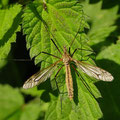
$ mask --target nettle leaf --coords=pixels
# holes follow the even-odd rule
[[[99,106],[97,102],[86,88],[83,84],[79,77],[76,75],[74,70],[72,69],[73,84],[74,92],[74,100],[72,101],[70,101],[68,97],[67,90],[65,82],[65,75],[60,74],[64,72],[61,71],[61,72],[57,79],[58,85],[60,92],[60,97],[59,95],[58,99],[51,101],[51,102],[45,117],[45,120],[64,120],[72,120],[74,116],[74,119],[76,120],[80,119],[81,120],[89,120],[89,119],[93,120],[98,119],[102,117],[102,113]],[[93,86],[91,87],[90,84],[92,83],[88,83],[91,88],[91,90],[93,94],[97,97],[101,96],[100,95],[99,91],[96,92]],[[90,79],[86,79],[84,80],[88,80]],[[82,76],[84,75],[82,74],[81,74]],[[59,78],[59,82],[58,80]]]
[[[0,54],[1,52],[0,57],[0,68],[4,66],[6,63],[6,61],[2,59],[5,59],[8,55],[11,49],[11,43],[15,42],[16,40],[16,32],[20,31],[20,26],[19,26],[21,19],[21,6],[16,4],[17,5],[10,6],[10,8],[6,9],[0,10]]]
[[[83,20],[81,19],[86,19],[82,10],[82,6],[79,4],[74,0],[70,2],[54,1],[48,1],[50,2],[45,4],[47,4],[47,11],[44,10],[43,6],[43,2],[40,2],[36,1],[27,6],[23,15],[23,30],[25,35],[26,33],[27,48],[30,49],[30,54],[31,58],[36,57],[35,62],[36,63],[37,63],[43,60],[53,63],[52,61],[54,61],[54,58],[49,55],[47,55],[40,52],[45,52],[55,54],[56,56],[60,56],[60,55],[54,45],[50,39],[51,38],[55,41],[60,50],[63,51],[63,46],[67,46],[67,48],[69,47],[71,42],[74,38],[81,24],[81,31],[80,29],[81,34],[78,35],[71,49],[72,52],[75,48],[77,48],[81,46],[80,42],[83,40],[83,39],[87,41],[87,37],[86,36],[83,32],[84,27],[88,27],[87,23]],[[44,62],[43,61],[42,66],[43,68],[47,66],[48,64]],[[72,22],[74,22],[77,24],[72,24]],[[81,56],[78,54],[76,54],[76,56]],[[82,47],[84,48],[84,43]],[[89,46],[88,49],[90,49]],[[85,47],[87,46],[86,44]],[[48,31],[49,29],[49,33]],[[81,41],[80,39],[81,37]]]
[[[86,15],[85,15],[79,2],[76,2],[76,0],[63,1],[61,0],[50,0],[45,4],[42,0],[37,2],[37,0],[31,3],[25,8],[23,16],[23,31],[25,35],[26,33],[26,39],[27,49],[29,49],[31,58],[35,58],[35,62],[36,64],[42,61],[46,61],[41,63],[41,68],[45,68],[48,64],[53,63],[58,59],[52,57],[52,56],[45,54],[41,52],[46,52],[52,54],[53,54],[59,57],[62,57],[51,40],[51,38],[52,38],[62,53],[63,53],[63,46],[66,46],[68,50],[74,38],[75,39],[72,46],[71,47],[71,52],[72,52],[77,48],[87,49],[85,50],[87,51],[77,51],[75,55],[74,56],[75,59],[79,60],[88,58],[88,54],[89,56],[92,52],[92,49],[89,47],[87,43],[88,39],[84,31],[85,28],[89,28],[88,24],[86,22]],[[90,93],[81,81],[82,80],[75,75],[75,71],[72,72],[72,73],[74,81],[74,95],[75,93],[74,101],[70,101],[67,94],[63,94],[62,106],[63,106],[61,109],[61,101],[60,103],[61,94],[58,98],[51,97],[51,105],[50,105],[46,115],[46,120],[50,119],[54,120],[55,119],[72,119],[74,114],[75,119],[85,119],[85,120],[89,119],[93,120],[94,119],[98,119],[102,117],[102,114],[98,104],[95,99]],[[61,92],[67,92],[66,88],[65,79],[65,71],[66,70],[62,69],[59,74],[57,78],[58,84],[60,91]],[[85,81],[87,82],[90,87],[93,94],[97,98],[101,96],[99,92],[95,86],[94,87],[93,81],[89,78],[85,77]],[[93,60],[89,58],[87,62],[91,62],[94,64]],[[75,37],[77,33],[78,31],[78,34],[76,38]],[[61,110],[64,111],[61,115]],[[83,72],[80,74],[84,76]],[[46,5],[46,8],[44,8],[44,5]],[[60,87],[62,83],[62,87],[60,89]]]

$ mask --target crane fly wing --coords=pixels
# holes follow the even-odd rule
[[[108,72],[98,67],[91,65],[87,63],[75,60],[73,60],[78,68],[80,69],[89,76],[93,77],[99,80],[106,81],[112,81],[114,79],[112,75]]]
[[[47,80],[51,75],[57,67],[57,65],[60,61],[60,60],[56,62],[50,66],[40,71],[39,71],[33,75],[24,83],[23,88],[26,89],[31,88]]]

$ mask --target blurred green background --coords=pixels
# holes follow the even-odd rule
[[[83,6],[84,11],[88,17],[88,22],[90,26],[90,30],[85,30],[89,38],[89,43],[92,48],[96,53],[96,57],[95,61],[98,66],[110,72],[114,77],[114,81],[110,83],[101,82],[97,82],[96,85],[102,94],[102,98],[97,99],[101,109],[103,113],[103,117],[102,120],[120,120],[120,0],[92,0],[86,1],[88,0],[80,2]],[[16,30],[17,34],[16,39],[16,43],[12,43],[9,52],[9,54],[6,61],[2,61],[0,67],[0,120],[18,120],[18,118],[21,120],[43,120],[49,104],[49,98],[40,101],[40,97],[42,98],[41,94],[44,90],[44,86],[42,91],[34,92],[35,88],[32,91],[24,92],[21,88],[24,82],[30,76],[39,70],[39,67],[35,66],[33,61],[29,61],[29,51],[26,50],[25,37],[20,30]],[[18,1],[0,0],[0,24],[3,20],[1,16],[3,15],[2,10],[6,8],[14,3],[26,3],[23,1]],[[13,59],[26,59],[26,61],[17,61]],[[0,41],[0,46],[4,45]],[[0,28],[1,34],[3,34]],[[29,96],[29,92],[32,94]],[[0,35],[0,40],[2,37]],[[49,85],[48,88],[49,90]],[[46,94],[48,93],[43,93]]]

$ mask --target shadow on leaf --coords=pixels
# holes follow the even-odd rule
[[[119,85],[120,87],[120,75],[119,73],[120,69],[120,65],[119,65],[112,61],[105,59],[101,59],[103,60],[98,60],[97,63],[101,65],[102,68],[109,71],[114,77],[114,78],[113,82],[97,82],[96,85],[98,89],[99,89],[101,93],[103,98],[98,100],[99,103],[103,113],[103,118],[106,120],[116,120],[120,118],[120,105],[119,103],[120,99],[119,95],[120,97]]]

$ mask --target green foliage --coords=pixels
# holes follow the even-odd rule
[[[22,9],[22,5],[8,3],[8,0],[2,0],[0,3],[0,57],[0,70],[1,81],[0,88],[0,120],[27,120],[25,119],[33,120],[74,120],[95,120],[99,120],[103,115],[105,120],[115,120],[120,118],[120,106],[119,104],[120,98],[118,97],[120,93],[119,90],[120,83],[119,80],[120,76],[119,74],[120,66],[119,68],[120,60],[120,43],[118,39],[120,38],[118,23],[119,17],[117,13],[119,8],[117,4],[116,4],[108,9],[103,7],[105,3],[102,1],[94,3],[95,4],[91,3],[91,0],[79,3],[75,0],[46,0],[46,9],[43,0],[35,0],[34,2],[26,3],[27,5]],[[61,55],[56,48],[51,40],[51,37],[55,42],[63,54],[63,46],[66,46],[68,50],[74,37],[75,39],[73,43],[71,47],[71,53],[77,48],[85,49],[88,51],[77,51],[73,57],[78,60],[85,59],[87,63],[95,64],[90,57],[88,56],[92,54],[92,49],[89,47],[88,42],[97,54],[96,61],[98,65],[112,73],[115,79],[112,83],[99,82],[95,83],[96,81],[79,71],[81,75],[89,86],[90,87],[90,91],[86,88],[82,81],[82,78],[78,77],[72,68],[72,72],[74,91],[74,100],[70,101],[68,97],[67,90],[65,82],[65,72],[64,67],[60,72],[57,77],[58,86],[61,93],[58,92],[54,78],[57,71],[52,75],[51,79],[32,89],[24,90],[21,87],[23,83],[22,79],[26,80],[26,78],[20,76],[23,75],[28,74],[25,65],[19,65],[23,68],[21,72],[16,64],[11,64],[12,70],[7,64],[7,60],[2,60],[10,56],[10,58],[15,54],[11,54],[12,48],[12,44],[16,42],[16,32],[20,32],[21,28],[21,22],[23,32],[26,36],[26,46],[29,51],[31,59],[35,58],[34,59],[35,64],[40,65],[37,63],[40,63],[42,69],[48,66],[58,60],[58,59],[46,54],[40,52],[46,52],[61,57]],[[101,94],[103,98],[96,101],[92,94],[97,98],[101,97]],[[85,33],[87,28],[88,35]],[[15,86],[20,87],[21,88],[15,88]],[[76,39],[75,36],[78,31]],[[19,51],[22,51],[21,47]]]
[[[18,89],[14,89],[7,85],[4,86],[0,85],[0,97],[1,95],[0,100],[0,118],[1,120],[6,119],[7,119],[13,115],[15,115],[13,114],[19,110],[17,109],[21,109],[19,108],[23,106],[22,105],[24,102],[23,96],[21,95]],[[16,100],[15,98],[16,96]]]
[[[113,7],[108,10],[106,9],[101,9],[102,4],[102,0],[101,2],[96,3],[98,4],[90,5],[88,7],[88,5],[87,1],[84,5],[85,11],[90,17],[90,20],[89,21],[91,25],[91,28],[89,32],[88,31],[88,35],[90,38],[90,43],[94,49],[98,52],[108,46],[113,42],[114,42],[112,38],[115,37],[117,37],[117,31],[118,33],[117,28],[117,26],[115,22],[119,16],[117,13],[119,9],[119,6],[117,5]],[[93,10],[93,8],[96,8],[96,10]],[[114,32],[115,30],[116,32]]]
[[[100,63],[102,67],[105,68],[111,72],[115,78],[113,82],[111,84],[105,83],[98,83],[97,85],[100,90],[101,88],[101,92],[103,96],[103,101],[101,102],[100,100],[100,105],[103,110],[104,108],[103,114],[104,112],[105,118],[106,119],[115,119],[119,118],[120,114],[119,109],[120,111],[120,107],[119,102],[120,98],[116,97],[119,96],[119,91],[120,81],[119,83],[120,73],[119,75],[120,67],[119,69],[120,65],[119,66],[120,62],[120,54],[118,54],[120,51],[120,44],[119,40],[116,44],[112,44],[103,51],[100,52],[97,57],[97,62],[99,65]],[[111,117],[107,115],[111,112],[113,113]],[[103,66],[102,64],[103,60],[105,64]],[[108,105],[111,108],[109,109],[108,110]],[[104,92],[105,91],[107,92]]]
[[[35,2],[28,5],[24,12],[23,17],[23,24],[24,34],[26,34],[27,48],[28,50],[30,47],[30,54],[31,58],[36,57],[35,62],[36,64],[44,59],[45,61],[53,63],[52,61],[54,61],[54,58],[49,55],[48,55],[41,53],[43,51],[49,53],[51,53],[57,56],[61,56],[60,55],[54,45],[50,39],[51,37],[55,42],[62,52],[63,51],[63,47],[61,47],[66,45],[67,47],[68,48],[71,42],[74,38],[79,28],[80,25],[81,27],[79,32],[83,32],[84,27],[88,27],[87,23],[83,20],[85,16],[82,10],[82,6],[78,3],[78,5],[75,0],[74,0],[70,2],[53,1],[55,2],[51,1],[48,3],[47,4],[47,12],[43,7],[43,3],[42,3],[39,1],[35,1]],[[80,47],[81,46],[80,42],[80,38],[86,40],[87,38],[85,34],[83,33],[81,33],[81,37],[79,34],[77,37],[74,44],[71,49],[72,51],[76,48]],[[42,68],[44,68],[49,65],[48,64],[44,62],[42,64]],[[76,24],[72,24],[73,20]],[[81,58],[79,54],[78,55],[79,57],[77,58]],[[83,46],[82,46],[83,48],[85,47]]]
[[[47,110],[48,104],[41,101],[37,98],[38,99],[34,100],[27,104],[24,103],[24,98],[22,94],[20,93],[19,89],[15,89],[14,87],[14,90],[11,86],[7,85],[0,85],[0,94],[2,97],[0,99],[0,119],[3,120],[15,120],[19,119],[20,120],[24,120],[28,119],[30,120],[34,120],[43,116],[40,116],[43,111]],[[35,114],[32,114],[33,113]]]
[[[8,4],[9,0],[1,0],[0,3],[0,8],[4,8],[8,6]]]
[[[30,54],[32,58],[35,57],[37,63],[44,60],[48,62],[49,62],[53,63],[54,59],[50,56],[45,54],[45,55],[41,53],[43,51],[61,57],[60,53],[59,53],[50,39],[51,38],[53,39],[62,52],[63,52],[63,48],[62,46],[66,45],[67,49],[69,47],[71,42],[74,38],[78,30],[80,32],[75,40],[75,42],[71,47],[71,51],[75,50],[75,48],[80,48],[81,45],[83,49],[91,50],[87,45],[86,40],[87,38],[84,32],[84,28],[88,26],[85,20],[85,16],[81,5],[75,1],[68,2],[56,1],[51,1],[47,3],[46,2],[47,9],[46,11],[43,7],[43,3],[39,1],[35,1],[35,2],[29,4],[25,10],[23,16],[23,25],[24,33],[27,34],[26,39],[27,44],[27,48],[30,49]],[[81,114],[85,114],[82,109],[86,109],[86,114],[87,113],[89,114],[85,119],[91,118],[92,119],[96,119],[101,118],[102,114],[97,103],[93,97],[87,90],[82,89],[83,84],[77,76],[73,76],[76,78],[77,89],[79,90],[77,94],[83,93],[83,97],[82,95],[75,99],[77,105],[71,102],[67,96],[63,97],[64,99],[62,100],[63,108],[61,108],[61,106],[60,99],[57,99],[53,102],[55,102],[54,106],[50,107],[49,107],[48,111],[52,111],[53,107],[56,108],[54,112],[56,112],[51,116],[48,112],[46,119],[64,119],[68,117],[67,119],[72,119],[72,113],[76,114],[76,119],[83,119],[81,116],[84,116]],[[76,110],[79,106],[80,108],[80,103],[81,99],[85,101],[85,105],[81,106],[80,110]],[[74,56],[78,60],[82,57],[80,56],[80,52],[77,52]],[[93,86],[94,89],[91,88],[93,92],[97,91],[97,90],[92,83],[89,83],[89,79],[87,84]],[[96,115],[94,117],[93,111],[95,111],[90,108],[90,106],[95,106],[96,111]],[[62,81],[63,80],[65,79],[65,71],[63,71],[58,75],[62,76],[63,73]],[[43,62],[42,63],[42,68],[44,68],[49,65],[47,64],[49,63]],[[99,92],[96,92],[95,96],[100,97],[100,96]],[[65,93],[66,91],[66,86],[65,82],[61,85],[65,87]],[[57,81],[62,80],[58,76]],[[61,93],[63,88],[59,88]],[[61,109],[63,109],[63,112],[61,116],[61,113]],[[66,103],[65,98],[68,102],[68,104],[64,104]],[[73,20],[76,24],[72,24]],[[82,110],[84,113],[78,112]],[[69,111],[65,110],[65,108],[70,110]],[[87,99],[89,95],[89,100],[87,100]],[[89,102],[91,102],[91,105],[89,105]],[[87,55],[91,53],[90,51]],[[87,80],[88,78],[86,78],[86,82]],[[80,26],[80,31],[79,29]]]
[[[119,91],[120,81],[119,83],[120,73],[119,75],[120,67],[120,44],[119,40],[120,36],[119,22],[120,22],[118,11],[119,11],[119,5],[114,2],[110,4],[109,1],[105,3],[101,1],[95,4],[90,4],[87,2],[84,3],[84,10],[90,18],[88,22],[91,24],[91,28],[88,33],[90,39],[89,43],[90,43],[92,48],[98,53],[96,59],[97,64],[111,73],[114,77],[114,81],[111,83],[107,83],[99,82],[96,84],[99,89],[101,93],[103,98],[101,98],[103,99],[98,101],[103,113],[104,117],[105,120],[115,120],[120,118],[120,108],[119,104],[120,98],[118,97],[120,93]],[[95,10],[93,9],[96,8]]]
[[[11,43],[12,43],[16,41],[16,32],[20,31],[20,26],[19,26],[21,18],[21,6],[19,5],[14,5],[12,6],[8,9],[6,9],[0,10],[0,54],[1,52],[0,57],[0,59],[6,58],[8,55],[10,51],[11,47]],[[5,65],[6,61],[1,61],[0,64],[0,68]]]

